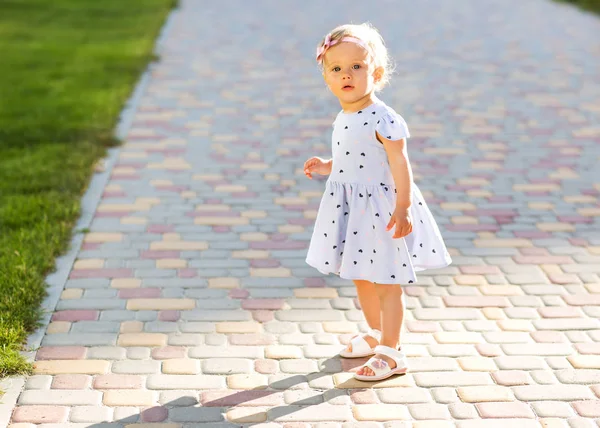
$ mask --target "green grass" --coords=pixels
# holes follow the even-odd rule
[[[600,14],[600,0],[558,0],[565,3],[570,3],[578,6],[584,10],[586,10],[594,12]]]
[[[39,325],[41,303],[46,295],[44,279],[53,269],[55,258],[66,251],[80,208],[79,203],[91,176],[94,163],[106,153],[106,149],[119,143],[113,136],[119,113],[145,67],[154,59],[153,48],[155,40],[171,8],[175,6],[174,0],[1,0],[0,5],[0,302],[0,377],[31,373],[31,366],[19,353],[29,333]]]

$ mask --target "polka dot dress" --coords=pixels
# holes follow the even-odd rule
[[[325,187],[325,191],[321,200],[306,260],[308,264],[325,274],[333,273],[350,280],[361,279],[383,284],[411,284],[417,281],[415,272],[427,269],[446,267],[452,262],[437,225],[417,185],[412,183],[412,204],[410,208],[414,231],[402,238],[392,239],[395,227],[386,232],[386,227],[394,211],[396,202],[396,189],[384,146],[376,139],[376,132],[390,140],[397,140],[410,137],[405,120],[377,98],[374,103],[362,110],[354,113],[340,112],[335,120],[332,140],[333,168]]]

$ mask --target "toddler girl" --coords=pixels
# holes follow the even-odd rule
[[[324,274],[333,273],[354,282],[360,304],[369,328],[367,335],[354,337],[347,348],[340,352],[341,357],[352,358],[374,356],[354,374],[358,380],[380,380],[407,370],[405,356],[398,348],[403,316],[402,286],[416,282],[416,271],[449,266],[451,260],[437,225],[413,179],[406,147],[409,130],[403,118],[375,96],[374,91],[381,89],[388,81],[391,69],[387,50],[378,31],[368,24],[339,26],[329,33],[319,45],[316,58],[328,88],[338,99],[342,108],[333,123],[332,159],[311,158],[304,163],[304,172],[310,178],[315,173],[329,176],[315,222],[306,262]]]

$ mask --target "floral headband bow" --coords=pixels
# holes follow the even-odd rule
[[[331,33],[327,34],[323,43],[317,50],[316,55],[316,60],[319,64],[322,63],[324,55],[329,48],[339,43],[344,42],[351,42],[357,44],[363,48],[371,55],[371,51],[368,45],[358,38],[347,36],[340,39],[335,40],[331,40]]]

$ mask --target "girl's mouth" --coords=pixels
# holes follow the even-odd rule
[[[347,85],[343,87],[342,90],[347,91],[353,90],[354,88],[355,87],[351,85]]]

